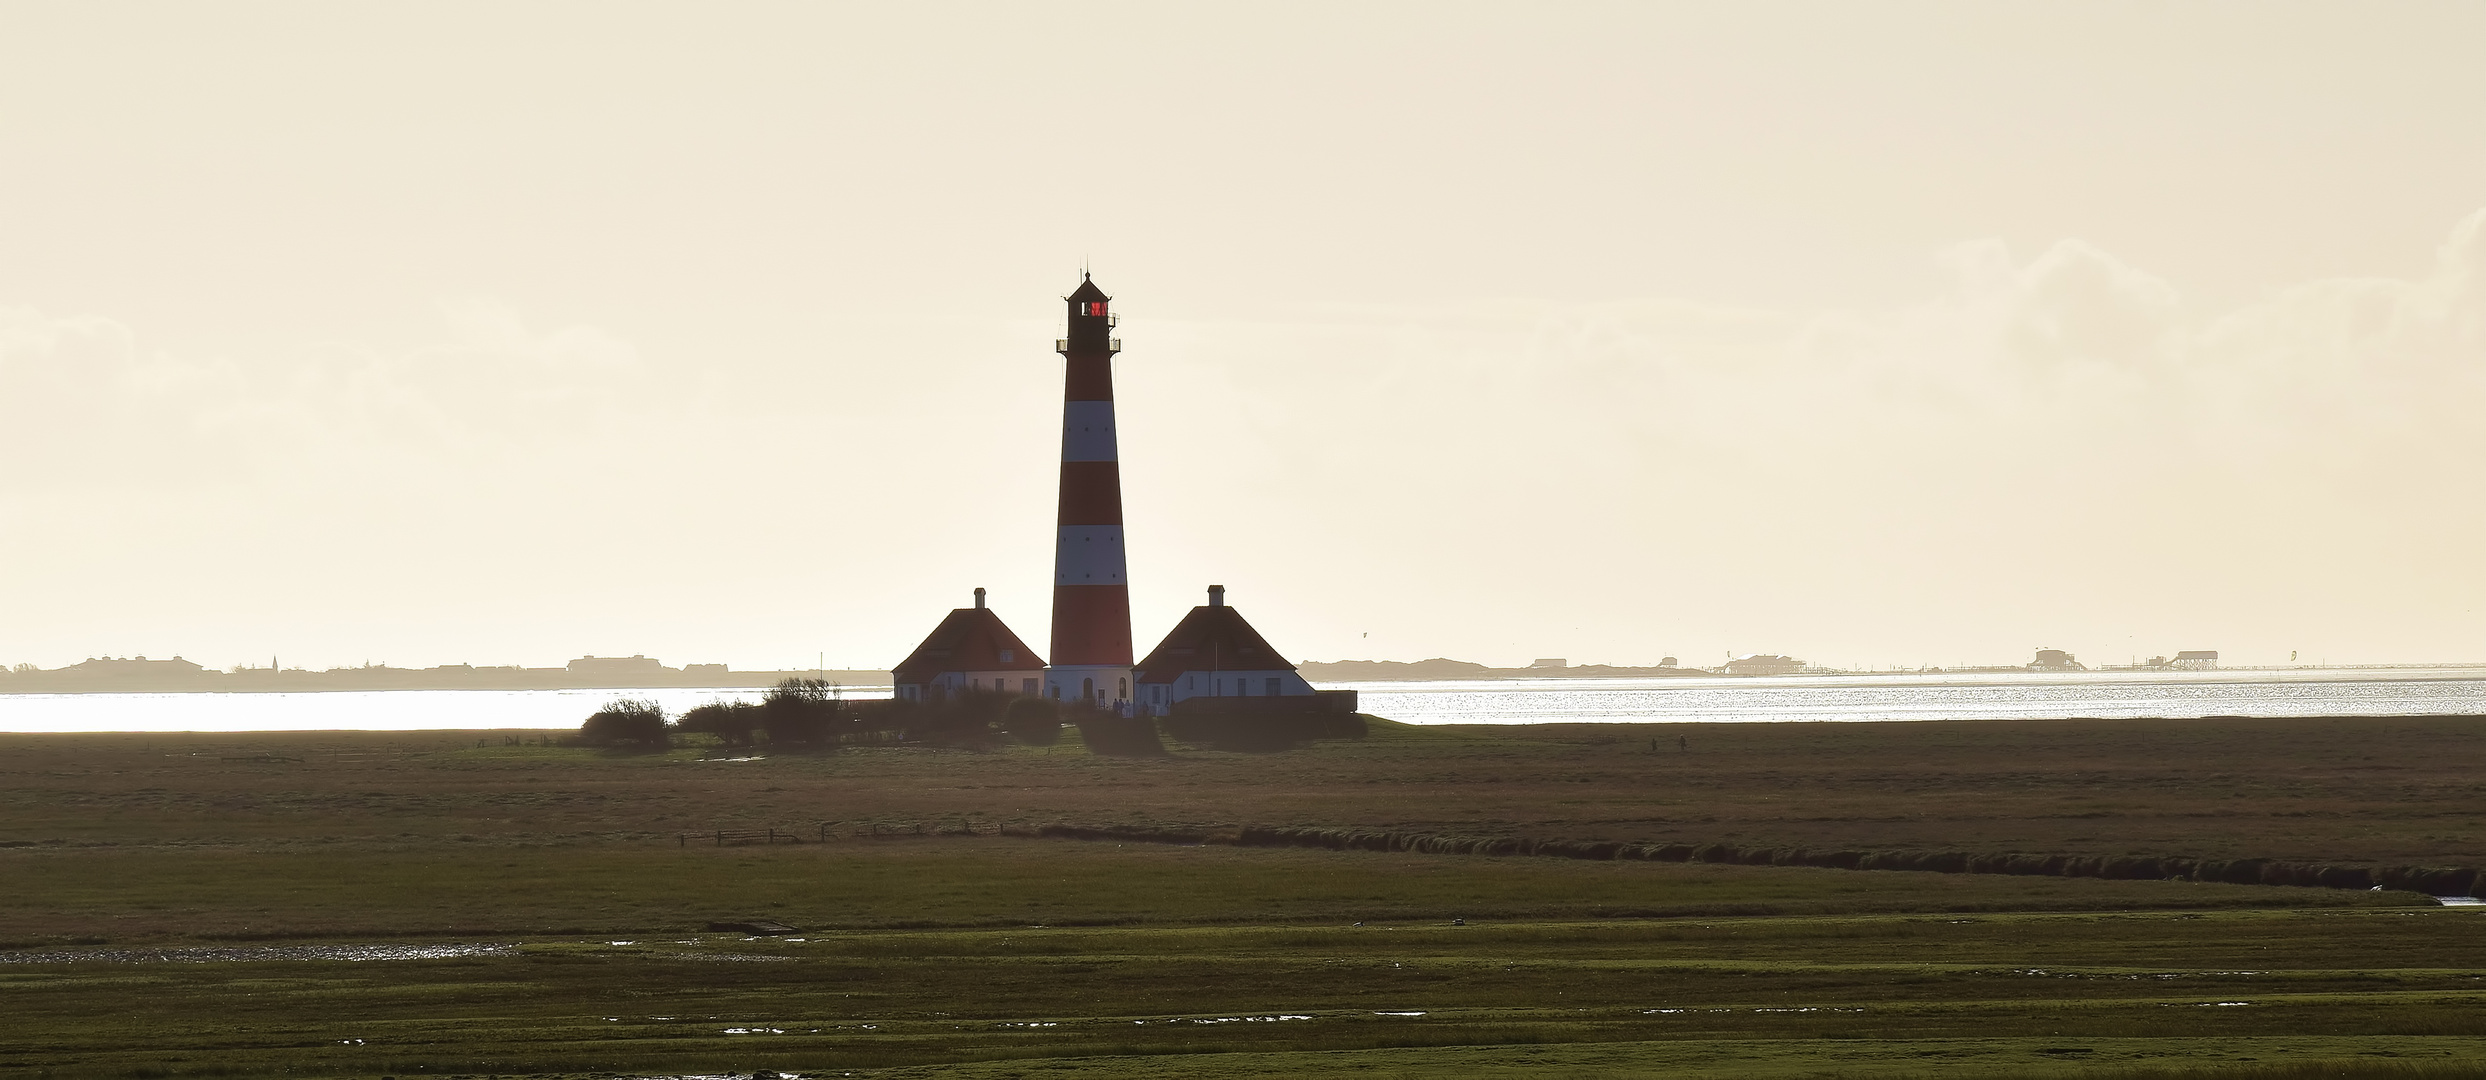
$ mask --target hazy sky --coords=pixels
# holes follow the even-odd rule
[[[2238,663],[2486,658],[2486,4],[862,4],[7,4],[0,25],[0,664],[176,652],[208,664],[555,663],[588,652],[763,667],[892,664],[976,585],[1032,644],[1047,626],[1061,366],[1049,349],[1083,259],[1123,312],[1119,389],[1135,631],[1145,649],[1216,581],[1289,657],[1716,663],[1731,649],[1843,664],[2021,662],[2040,644],[2103,660],[2207,647]]]

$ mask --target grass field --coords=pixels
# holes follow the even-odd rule
[[[1287,826],[1642,842],[1716,842],[2478,865],[2486,723],[2440,718],[2399,720],[1615,726],[1442,730],[1379,725],[1372,739],[1257,756],[1178,748],[1163,759],[1099,758],[1065,744],[988,753],[896,748],[739,761],[606,754],[476,733],[0,736],[0,1076],[647,1076],[775,1069],[810,1076],[1756,1076],[2486,1076],[2486,911],[2439,907],[2415,894],[2246,885],[1103,842],[994,835],[1000,824]],[[326,943],[479,947],[436,959],[351,959]],[[802,927],[795,940],[706,932],[709,922],[761,918]],[[714,831],[749,827],[809,836],[803,844],[716,846]]]
[[[2469,911],[2347,908],[2193,913],[1798,916],[1573,922],[1366,920],[1364,924],[809,932],[798,941],[704,934],[523,940],[503,955],[427,960],[259,960],[0,964],[10,1021],[9,1066],[37,1075],[342,1075],[719,1072],[771,1068],[808,1074],[987,1062],[991,1075],[1196,1075],[1206,1053],[1229,1075],[1268,1075],[1330,1066],[1448,1076],[1450,1061],[1498,1061],[1514,1069],[1550,1052],[1584,1075],[1814,1075],[1821,1071],[1999,1075],[2039,1067],[2070,1074],[2146,1064],[2240,1065],[2315,1060],[2464,1064],[2486,1048],[2486,927]],[[1315,1058],[1253,1058],[1353,1051],[1356,1061]],[[1387,856],[1321,853],[1317,858],[1364,862]]]
[[[2275,858],[2322,862],[2486,865],[2486,719],[2441,717],[2154,721],[2021,721],[1863,724],[1555,725],[1495,728],[1415,728],[1379,723],[1372,738],[1270,755],[1180,749],[1166,758],[1099,758],[1075,743],[997,753],[873,747],[832,756],[701,763],[698,750],[635,758],[582,749],[502,745],[503,735],[353,732],[198,735],[0,735],[0,842],[149,843],[636,841],[719,827],[813,828],[822,821],[1029,821],[1307,825],[1593,840]]]

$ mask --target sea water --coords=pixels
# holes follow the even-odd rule
[[[2275,671],[1899,674],[1753,677],[1567,678],[1333,684],[1359,691],[1362,712],[1417,724],[1675,721],[1726,722],[1920,720],[2454,714],[2486,715],[2486,667],[2425,669],[2297,669]],[[673,715],[710,701],[757,701],[764,690],[667,688],[638,690],[455,690],[217,693],[0,694],[0,732],[513,729],[574,728],[587,716],[617,698],[651,699]],[[840,691],[854,698],[886,698],[891,688],[859,686]]]
[[[268,693],[144,693],[0,694],[0,732],[139,731],[473,730],[575,728],[589,715],[618,699],[653,700],[671,716],[712,701],[758,701],[767,691],[748,688],[662,688],[615,690],[417,690]],[[851,698],[888,697],[889,687],[855,687],[840,691]]]
[[[2486,667],[2421,669],[2296,669],[2277,671],[1872,674],[1761,677],[1571,678],[1340,684],[1359,690],[1361,711],[1410,723],[1870,721],[2255,716],[2486,714]]]

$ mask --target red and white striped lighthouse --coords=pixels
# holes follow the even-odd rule
[[[1068,336],[1056,342],[1057,351],[1067,359],[1050,666],[1047,671],[1048,696],[1109,707],[1131,700],[1133,652],[1121,506],[1111,362],[1121,344],[1111,333],[1117,321],[1108,311],[1109,298],[1083,274],[1082,284],[1068,299]]]

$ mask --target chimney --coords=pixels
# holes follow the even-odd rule
[[[976,609],[982,609],[986,607],[986,589],[982,587],[978,587],[974,589],[974,605]]]
[[[1208,587],[1209,607],[1224,607],[1225,586],[1221,585],[1212,585]]]

